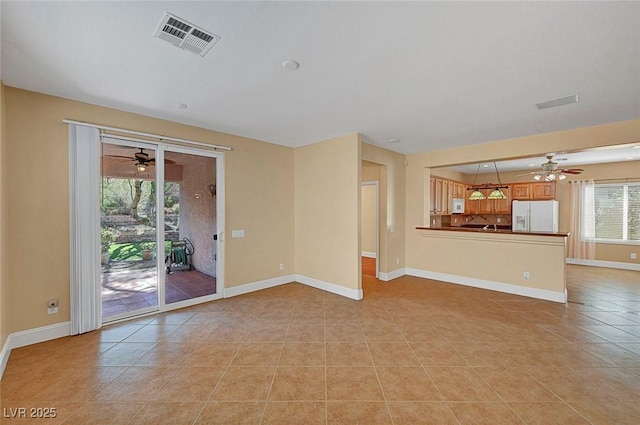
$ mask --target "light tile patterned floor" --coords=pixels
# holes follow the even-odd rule
[[[564,305],[409,277],[384,283],[364,277],[365,300],[357,302],[295,283],[104,328],[103,330],[13,350],[0,387],[4,417],[22,406],[27,414],[48,412],[29,408],[56,408],[56,419],[1,418],[3,424],[322,424],[487,424],[638,425],[640,418],[640,272],[570,266],[569,296],[572,302]]]

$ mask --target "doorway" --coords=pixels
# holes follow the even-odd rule
[[[219,184],[221,173],[221,158],[219,154],[198,149],[149,144],[103,136],[101,144],[102,152],[100,211],[101,241],[101,274],[102,322],[109,322],[151,312],[172,309],[220,298],[219,247],[218,229],[221,224],[219,201]]]
[[[378,181],[361,182],[361,248],[362,274],[379,277],[379,237],[378,233],[379,225],[379,194]]]

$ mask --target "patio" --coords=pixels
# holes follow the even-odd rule
[[[103,318],[151,307],[157,306],[157,274],[155,260],[141,261],[113,261],[102,268],[102,300]],[[165,302],[168,304],[195,298],[216,293],[216,278],[195,270],[189,271],[177,271],[170,274],[165,274]]]

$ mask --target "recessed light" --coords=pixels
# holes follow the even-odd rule
[[[187,109],[188,107],[188,105],[184,103],[179,103],[177,106],[178,109]]]
[[[489,167],[489,164],[482,164],[483,169],[484,168]]]
[[[395,144],[400,143],[400,140],[396,138],[390,138],[388,141],[388,143]]]
[[[286,60],[282,63],[282,67],[285,69],[290,70],[295,70],[299,69],[300,65],[297,61],[291,60]]]
[[[538,164],[536,164],[531,163],[526,166],[530,167],[533,167],[537,165]]]
[[[576,103],[579,101],[578,95],[569,96],[556,99],[536,104],[536,107],[540,110],[545,109]]]
[[[635,145],[637,146],[633,146],[633,149],[640,149],[640,145]]]
[[[636,158],[632,156],[625,158],[628,160],[632,160]]]

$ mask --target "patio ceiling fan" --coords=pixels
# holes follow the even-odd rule
[[[553,155],[546,155],[547,161],[548,162],[541,164],[542,170],[523,174],[519,175],[520,176],[528,175],[532,174],[534,179],[538,181],[542,180],[547,181],[563,180],[567,178],[565,174],[570,174],[574,175],[581,174],[585,170],[578,168],[558,168],[558,163],[553,160]]]
[[[138,172],[143,172],[147,171],[149,165],[155,165],[155,158],[150,158],[149,153],[145,152],[144,148],[139,148],[140,152],[135,152],[133,157],[128,156],[116,155],[104,155],[108,157],[120,159],[131,161],[134,161]],[[164,159],[165,164],[175,164],[175,161]]]

